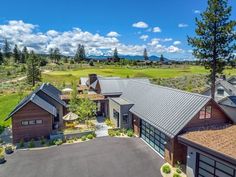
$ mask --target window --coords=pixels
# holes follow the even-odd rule
[[[43,120],[39,119],[35,120],[27,120],[21,121],[21,125],[23,126],[36,125],[37,124],[38,125],[43,124]]]
[[[33,125],[37,122],[34,120],[30,120],[29,123],[29,125]]]
[[[115,119],[119,119],[119,112],[117,112],[114,108],[113,111],[113,116]]]
[[[36,124],[42,124],[44,122],[41,120],[36,120]]]
[[[28,125],[28,121],[23,121],[20,123],[24,126]]]
[[[207,106],[203,108],[202,108],[199,114],[199,119],[211,118],[212,112],[212,107],[211,106]]]
[[[123,123],[126,124],[128,123],[128,114],[124,114],[123,117]]]
[[[220,95],[224,95],[224,89],[219,88],[218,90],[217,88],[217,94]]]

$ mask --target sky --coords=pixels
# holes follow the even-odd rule
[[[62,54],[73,56],[79,43],[85,45],[86,55],[111,55],[115,47],[118,49],[118,53],[122,55],[143,55],[144,48],[147,48],[149,55],[155,55],[160,56],[162,53],[166,58],[183,60],[188,59],[193,59],[191,47],[187,43],[187,36],[194,36],[195,24],[194,18],[200,17],[200,13],[206,10],[207,0],[40,0],[36,1],[28,0],[7,0],[1,1],[0,20],[0,48],[4,39],[8,39],[12,45],[17,43],[20,48],[27,46],[30,50],[34,50],[39,53],[48,53],[49,49],[58,47]],[[236,19],[236,5],[235,0],[229,0],[229,3],[233,8],[231,19]]]

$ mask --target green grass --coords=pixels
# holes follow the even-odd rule
[[[0,109],[1,107],[0,112],[0,126],[7,126],[11,125],[11,119],[9,119],[6,121],[3,120],[7,117],[7,116],[17,104],[18,103],[20,98],[19,97],[17,94],[10,94],[8,95],[0,95]]]

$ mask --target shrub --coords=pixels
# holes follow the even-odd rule
[[[46,142],[45,138],[43,137],[41,137],[40,141],[41,145],[44,145]]]
[[[93,139],[93,135],[92,134],[88,134],[87,137],[87,139]]]
[[[107,126],[112,127],[114,127],[114,125],[112,121],[108,118],[106,118],[105,122]]]
[[[54,144],[56,145],[60,145],[64,143],[63,142],[62,139],[58,139],[54,140]]]
[[[84,141],[88,138],[86,136],[82,136],[81,139],[83,141]]]
[[[35,144],[34,139],[31,139],[28,145],[29,148],[31,148],[35,147]]]
[[[127,129],[127,136],[132,137],[134,136],[133,130],[129,129],[128,131]]]
[[[169,165],[164,165],[162,168],[163,173],[169,174],[171,171],[171,169]]]
[[[12,153],[13,151],[13,149],[12,145],[9,144],[5,146],[5,153],[8,154]]]
[[[53,140],[49,140],[48,145],[49,146],[55,145],[55,142]]]
[[[108,132],[109,136],[113,136],[112,137],[116,135],[114,130],[109,130]]]
[[[75,136],[74,138],[73,136],[73,140],[76,141],[79,139]]]
[[[181,177],[181,175],[177,173],[174,173],[173,177]]]
[[[0,137],[0,144],[4,143],[3,142],[3,141]],[[1,133],[1,129],[0,131]]]
[[[0,155],[3,154],[4,150],[4,149],[1,145],[0,147]]]
[[[96,137],[96,133],[94,131],[92,134],[95,139]]]
[[[69,139],[65,141],[68,143],[73,143],[73,139]]]
[[[120,130],[118,130],[115,132],[116,136],[120,136],[121,134]]]
[[[24,140],[22,138],[19,143],[19,147],[22,148],[24,147]]]
[[[176,171],[179,175],[180,174],[183,172],[178,168],[177,167]]]

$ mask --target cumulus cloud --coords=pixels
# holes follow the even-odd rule
[[[183,23],[181,23],[179,24],[178,25],[179,28],[184,28],[188,27],[188,24]]]
[[[161,31],[160,27],[154,27],[153,30],[153,32],[157,33],[160,32],[161,32]]]
[[[142,21],[135,23],[131,26],[138,28],[148,28],[148,24]]]
[[[181,41],[175,41],[174,40],[173,45],[180,45],[181,43]]]
[[[149,36],[147,35],[144,35],[140,36],[140,40],[141,39],[145,41],[147,40]]]
[[[39,53],[48,53],[51,47],[52,48],[58,47],[63,55],[67,55],[72,56],[75,54],[78,44],[84,44],[86,51],[86,55],[111,55],[115,46],[118,50],[119,54],[128,55],[142,55],[144,47],[145,49],[146,47],[150,54],[169,53],[180,52],[183,50],[175,46],[169,46],[161,45],[160,42],[165,42],[172,41],[172,38],[153,38],[150,43],[147,43],[147,45],[140,45],[132,44],[128,45],[120,42],[117,38],[117,34],[112,31],[105,36],[99,34],[81,30],[80,28],[74,28],[70,30],[66,31],[59,32],[55,30],[51,29],[45,32],[39,32],[40,30],[38,26],[20,21],[10,21],[6,24],[0,25],[0,46],[4,43],[3,39],[8,39],[11,45],[16,44],[22,49],[25,45],[29,50],[33,50]],[[142,40],[147,40],[148,36],[143,35]]]
[[[120,34],[114,31],[112,31],[106,34],[108,35],[106,36],[111,37],[116,37],[120,36]]]

